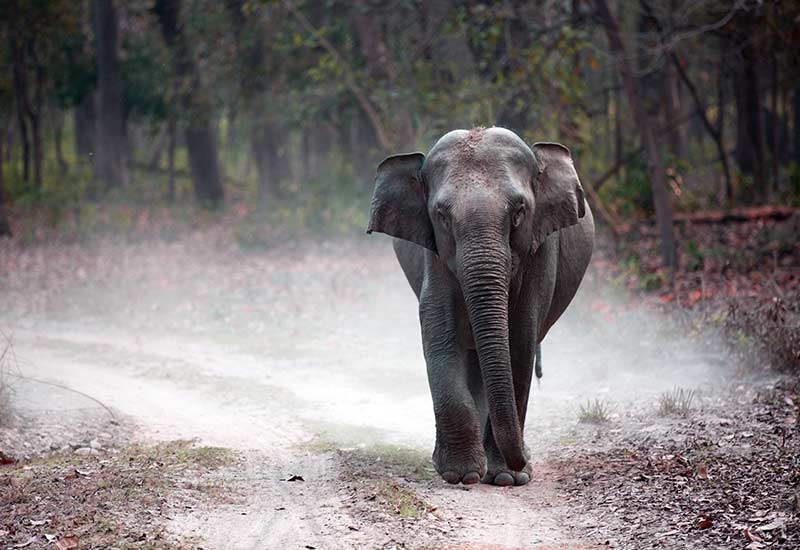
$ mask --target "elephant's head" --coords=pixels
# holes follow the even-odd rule
[[[534,253],[550,234],[578,222],[585,212],[583,192],[568,149],[556,143],[536,143],[531,150],[514,132],[501,128],[455,130],[442,137],[425,157],[421,152],[388,157],[378,167],[368,232],[376,231],[413,242],[436,253],[459,282],[466,302],[486,389],[491,421],[497,444],[510,468],[521,469],[525,464],[520,426],[515,402],[510,363],[508,323],[508,300],[510,280],[526,256]]]

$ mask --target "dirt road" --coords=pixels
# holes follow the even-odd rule
[[[330,243],[244,254],[223,245],[207,246],[199,240],[173,243],[103,244],[89,250],[35,250],[19,255],[28,272],[4,280],[4,294],[11,302],[0,318],[4,331],[12,336],[22,375],[66,385],[99,400],[136,425],[143,440],[199,439],[205,444],[239,449],[244,460],[217,474],[239,498],[173,517],[168,528],[177,535],[197,537],[205,548],[430,548],[516,549],[593,548],[605,543],[567,502],[554,473],[556,459],[581,445],[602,448],[613,435],[641,433],[654,437],[669,433],[674,422],[656,415],[659,396],[677,385],[699,391],[695,407],[715,409],[736,375],[711,343],[681,335],[664,317],[633,306],[593,274],[575,304],[544,342],[544,380],[534,393],[525,435],[536,461],[532,482],[523,488],[452,487],[435,477],[429,464],[434,428],[420,343],[415,300],[393,258],[387,240]],[[578,422],[580,409],[590,399],[600,399],[610,419],[600,428]],[[295,474],[305,481],[284,481]]]

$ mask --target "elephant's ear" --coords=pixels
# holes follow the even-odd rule
[[[390,156],[378,165],[375,181],[375,187],[371,203],[371,212],[367,234],[375,231],[415,243],[436,252],[435,238],[431,221],[428,215],[426,193],[421,174],[421,169],[425,156],[420,152]]]
[[[532,147],[538,166],[538,173],[534,176],[533,185],[535,204],[532,249],[533,253],[549,235],[563,228],[576,224],[585,214],[584,192],[581,185],[569,150],[563,145],[556,143],[537,143]]]

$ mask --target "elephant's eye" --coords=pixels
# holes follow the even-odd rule
[[[525,215],[525,206],[519,206],[515,211],[512,218],[512,224],[514,228],[519,227],[523,220]]]
[[[451,228],[451,222],[449,217],[442,208],[437,208],[437,216],[441,224],[449,231]]]

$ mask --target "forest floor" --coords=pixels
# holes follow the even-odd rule
[[[800,387],[793,361],[800,256],[790,221],[720,227],[688,227],[681,236],[691,252],[673,280],[648,261],[655,243],[646,229],[621,250],[601,246],[576,301],[544,341],[544,382],[533,392],[525,436],[535,458],[531,483],[521,488],[447,486],[432,470],[433,423],[413,297],[393,257],[388,239],[380,237],[285,244],[271,249],[244,252],[232,245],[225,227],[200,229],[165,239],[98,238],[85,243],[0,244],[0,327],[8,344],[0,365],[0,400],[7,398],[0,434],[0,547],[108,548],[442,548],[486,550],[609,548],[796,548],[800,542],[798,503],[800,487]]]

